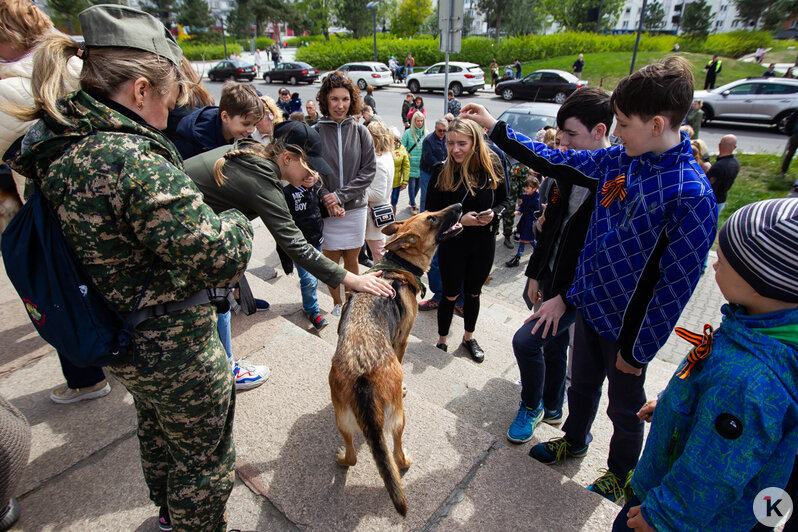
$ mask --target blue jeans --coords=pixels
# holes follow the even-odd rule
[[[538,321],[537,319],[523,325],[515,334],[512,341],[513,350],[520,371],[522,388],[521,395],[523,401],[530,408],[536,408],[542,401],[545,409],[549,411],[556,411],[561,409],[564,401],[565,383],[567,367],[567,352],[570,340],[570,325],[575,321],[576,311],[574,307],[569,306],[560,319],[556,331],[550,330],[546,338],[542,337],[545,326],[541,326],[534,335],[530,333]]]
[[[615,368],[619,346],[616,342],[602,337],[586,323],[580,313],[576,315],[571,381],[568,391],[569,415],[562,427],[567,442],[579,448],[593,441],[590,430],[597,412],[605,377],[608,381],[608,404],[607,413],[613,425],[613,433],[609,444],[608,470],[624,480],[637,463],[643,444],[644,422],[635,415],[646,401],[644,386],[646,371],[644,366],[641,377],[625,373]]]
[[[229,362],[233,360],[231,337],[231,312],[229,309],[227,312],[218,314],[217,323],[217,327],[220,340],[226,352],[227,357]]]
[[[395,207],[398,203],[399,198],[401,190],[401,186],[397,187],[393,187],[392,189],[391,198],[391,205]]]
[[[82,388],[87,388],[91,387],[105,379],[105,375],[102,368],[98,367],[78,367],[73,364],[59,352],[58,355],[62,370],[64,376],[68,387],[73,389]]]
[[[428,185],[431,178],[431,174],[420,169],[420,176],[418,182],[418,187],[420,190],[420,199],[419,208],[422,213],[425,209],[425,203],[427,192]]]
[[[318,279],[298,265],[295,265],[300,281],[301,292],[303,309],[306,315],[310,317],[314,317],[320,313],[317,297],[317,293]]]
[[[416,204],[416,196],[418,192],[418,185],[419,179],[410,177],[408,182],[407,189],[409,198],[410,206],[415,208]]]

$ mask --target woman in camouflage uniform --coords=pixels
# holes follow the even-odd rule
[[[21,154],[11,163],[17,171],[36,182],[60,220],[68,244],[101,292],[123,314],[132,310],[153,265],[155,270],[139,307],[180,302],[206,287],[227,285],[241,276],[251,253],[252,226],[240,212],[231,210],[217,215],[203,202],[201,194],[183,171],[180,155],[161,132],[180,93],[178,68],[182,53],[161,23],[149,15],[123,6],[97,5],[80,14],[86,49],[81,51],[73,40],[56,35],[43,42],[35,58],[33,88],[38,108],[28,112],[30,118],[41,117],[24,138]],[[234,481],[234,447],[232,437],[234,394],[232,376],[216,330],[216,310],[209,304],[202,304],[146,320],[138,328],[136,362],[129,356],[108,369],[131,392],[136,406],[142,464],[151,499],[161,508],[161,528],[181,530],[226,530],[224,508]],[[56,102],[54,95],[67,74],[66,59],[79,53],[84,60],[79,89]],[[152,372],[139,368],[154,365]]]

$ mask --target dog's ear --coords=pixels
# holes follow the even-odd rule
[[[418,235],[411,233],[405,233],[394,238],[388,241],[384,246],[386,250],[395,251],[402,249],[405,249],[414,245],[418,242]]]
[[[394,221],[381,229],[382,232],[387,235],[393,235],[404,225],[404,221]]]

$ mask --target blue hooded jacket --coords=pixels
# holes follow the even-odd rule
[[[722,326],[715,332],[711,353],[682,380],[675,374],[659,398],[644,451],[632,478],[632,487],[642,503],[642,513],[647,523],[659,531],[749,530],[757,523],[752,508],[756,493],[767,487],[784,487],[792,469],[798,448],[798,338],[791,345],[757,330],[798,324],[798,309],[749,317],[739,305],[724,305]]]
[[[181,119],[177,126],[175,135],[172,139],[183,160],[230,143],[224,137],[222,133],[222,124],[219,111],[217,106],[206,106],[192,112]]]

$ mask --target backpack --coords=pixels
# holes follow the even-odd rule
[[[142,298],[151,281],[155,268],[155,262],[147,272],[143,287],[131,312],[124,316],[100,293],[68,246],[55,213],[36,184],[34,192],[3,232],[0,245],[7,274],[22,300],[30,319],[40,336],[77,367],[109,365],[132,353],[134,362],[139,369],[152,370],[160,361],[164,351],[155,344],[160,356],[152,367],[140,367],[136,361],[134,336],[145,337],[136,331],[136,326],[147,319],[209,302],[216,304],[218,310],[226,304],[227,289],[207,289],[196,292],[184,301],[155,305],[139,309]]]

